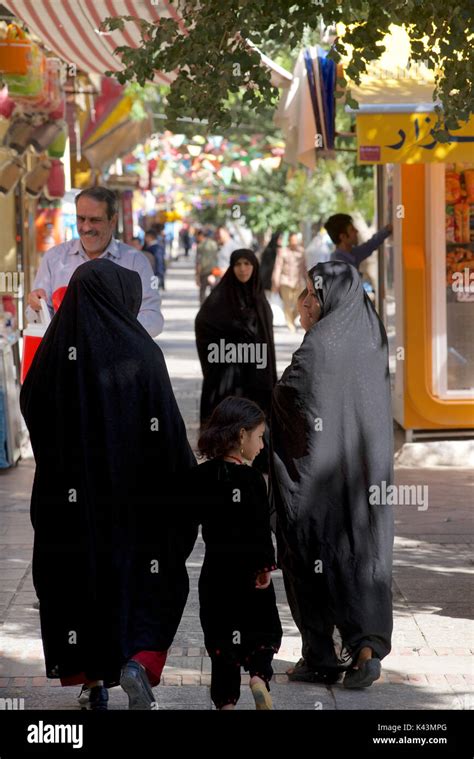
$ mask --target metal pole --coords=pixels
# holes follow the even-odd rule
[[[385,305],[386,293],[385,278],[386,280],[384,243],[378,249],[378,272],[377,295],[377,310],[380,317],[385,325],[386,321]],[[379,229],[385,224],[386,203],[385,194],[384,169],[384,165],[377,165],[375,174],[376,188],[376,228]]]

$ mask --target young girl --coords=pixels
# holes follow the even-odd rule
[[[199,451],[209,459],[190,473],[191,497],[194,524],[201,524],[206,551],[199,582],[200,616],[206,647],[212,662],[211,698],[218,709],[234,709],[240,695],[240,666],[250,673],[250,687],[258,709],[273,709],[268,686],[273,674],[272,665],[273,654],[279,650],[282,633],[271,575],[276,566],[269,522],[269,510],[266,486],[263,476],[249,465],[263,448],[264,414],[256,404],[243,398],[228,397],[216,407],[198,442]]]

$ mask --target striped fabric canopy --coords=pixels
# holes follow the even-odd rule
[[[100,23],[106,18],[127,15],[132,15],[147,21],[156,21],[164,17],[173,17],[185,32],[184,24],[176,10],[168,0],[159,0],[155,3],[151,0],[3,0],[3,5],[24,22],[30,31],[37,35],[50,50],[63,60],[88,73],[104,74],[105,70],[118,71],[123,68],[119,57],[113,54],[115,47],[123,45],[137,47],[140,42],[140,30],[134,22],[126,22],[124,30],[104,33],[99,32]],[[170,84],[175,77],[172,73],[157,72],[155,80],[159,83]]]
[[[50,50],[63,60],[88,73],[103,74],[106,70],[117,71],[122,69],[120,58],[112,53],[116,47],[124,45],[137,48],[141,38],[138,26],[132,22],[126,22],[123,31],[100,33],[99,28],[101,23],[105,18],[127,15],[135,16],[147,21],[156,22],[161,18],[172,18],[177,21],[183,33],[187,33],[184,23],[176,9],[169,0],[2,0],[3,5],[24,22],[30,31],[37,35]],[[288,86],[292,78],[291,74],[260,52],[263,64],[271,70],[273,85],[277,87]],[[173,72],[165,73],[157,71],[155,77],[156,83],[169,84],[176,78]]]

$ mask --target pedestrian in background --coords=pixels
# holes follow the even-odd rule
[[[166,266],[165,262],[166,246],[163,233],[164,225],[158,224],[153,226],[145,232],[145,242],[144,251],[153,255],[155,261],[154,272],[158,279],[158,285],[160,289],[165,290],[165,274]]]
[[[217,266],[218,247],[216,241],[213,239],[211,230],[206,231],[201,229],[196,232],[196,283],[199,288],[199,301],[201,306],[205,299],[208,287],[212,290],[213,284],[211,284],[210,279],[213,275],[213,271]]]
[[[281,246],[282,234],[280,230],[273,233],[269,242],[262,254],[260,262],[260,273],[263,289],[269,292],[272,290],[272,277],[278,250]]]
[[[53,316],[52,297],[56,290],[67,287],[75,270],[84,263],[100,258],[109,260],[130,270],[138,272],[142,285],[142,298],[138,319],[153,338],[163,330],[163,318],[160,308],[160,294],[152,285],[153,272],[146,258],[134,248],[114,238],[118,217],[118,203],[116,194],[108,188],[97,186],[82,191],[76,195],[75,200],[79,239],[73,239],[50,248],[43,256],[33,284],[33,288],[28,297],[27,320],[32,321],[36,316],[35,312],[41,311],[41,299],[45,299]]]
[[[201,426],[205,424],[218,404],[229,395],[247,398],[257,403],[268,416],[270,412],[272,391],[276,381],[276,365],[271,308],[264,294],[258,271],[258,261],[252,250],[242,249],[233,252],[227,272],[202,305],[197,315],[195,323],[196,341],[203,377],[200,411]],[[268,447],[255,462],[264,471],[268,471]]]
[[[278,250],[272,277],[272,291],[280,293],[282,299],[287,325],[291,332],[296,332],[295,320],[298,315],[297,302],[298,296],[304,286],[307,271],[304,250],[300,243],[300,237],[298,233],[292,232],[289,236],[288,246],[282,246]]]

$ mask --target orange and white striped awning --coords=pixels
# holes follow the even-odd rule
[[[2,4],[6,7],[19,19],[24,22],[28,29],[41,39],[45,46],[63,60],[87,73],[104,74],[105,70],[120,71],[123,67],[119,56],[114,54],[114,50],[120,46],[139,47],[141,37],[138,25],[133,22],[126,22],[123,31],[117,30],[112,32],[100,33],[101,22],[107,17],[132,16],[151,22],[157,22],[163,18],[172,18],[176,20],[183,33],[187,33],[185,25],[177,10],[169,0],[2,0]],[[271,72],[272,84],[277,87],[288,86],[293,76],[273,61],[260,53],[263,63]],[[155,78],[156,83],[171,84],[177,75],[172,72],[157,72]]]

